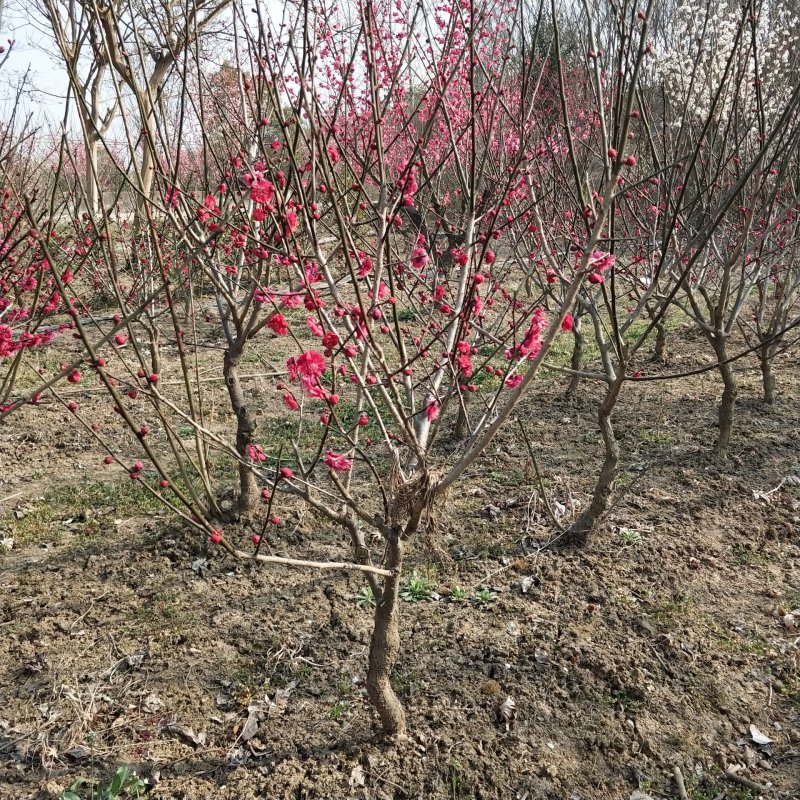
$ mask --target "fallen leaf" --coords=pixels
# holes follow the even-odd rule
[[[203,573],[207,570],[208,566],[206,558],[199,558],[190,563],[190,568],[197,574],[202,577]]]
[[[509,731],[516,717],[517,709],[516,703],[512,696],[508,696],[499,707],[498,714],[500,720],[505,723],[506,731]]]
[[[261,757],[267,754],[268,750],[267,746],[258,738],[254,738],[246,743],[251,753],[254,757]]]
[[[349,784],[352,789],[364,787],[365,786],[366,778],[363,767],[359,764],[352,769],[349,779]]]
[[[86,760],[92,756],[92,751],[89,747],[82,745],[78,745],[65,752],[65,755],[76,761]]]
[[[750,725],[750,728],[749,728],[752,740],[757,744],[762,746],[770,744],[774,741],[771,739],[762,732],[754,725]]]
[[[165,727],[166,731],[174,734],[196,748],[205,744],[206,738],[206,733],[204,732],[197,734],[190,728],[173,722]]]
[[[239,735],[239,739],[244,742],[246,742],[255,736],[258,730],[259,718],[259,711],[251,711]]]
[[[240,745],[235,747],[228,752],[225,760],[228,767],[236,767],[241,765],[246,761],[247,755],[244,746]]]
[[[156,713],[163,707],[163,701],[156,695],[152,693],[146,697],[142,704],[142,709],[144,712],[149,714]]]

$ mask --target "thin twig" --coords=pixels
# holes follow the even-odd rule
[[[69,629],[69,633],[71,633],[75,626],[89,614],[94,608],[96,603],[108,595],[109,591],[104,591],[101,595],[94,599],[92,601],[89,607],[85,612],[75,619]]]
[[[4,503],[10,500],[23,495],[23,491],[20,491],[0,499],[0,503]]]
[[[243,560],[252,560],[264,563],[270,563],[288,566],[303,567],[318,569],[335,569],[364,572],[390,577],[394,575],[392,571],[369,565],[363,565],[346,562],[322,562],[282,557],[248,553],[237,549],[233,555]]]
[[[673,775],[679,794],[680,800],[690,800],[689,796],[686,789],[683,776],[680,769],[677,765],[673,767]]]
[[[84,395],[99,392],[107,391],[106,387],[102,386],[97,387],[79,388],[68,390],[63,390],[59,393],[64,396],[73,395]],[[239,380],[249,380],[259,378],[280,377],[285,375],[285,372],[277,372],[271,372],[257,373],[239,376]],[[220,382],[225,380],[223,375],[202,377],[195,380],[196,383]],[[159,381],[161,386],[185,385],[184,380],[175,380],[173,381]]]
[[[534,453],[533,448],[521,418],[517,417],[517,421],[527,448],[536,476],[544,507],[552,521],[559,531],[563,532],[565,530],[564,526],[560,523],[552,509],[546,494],[543,479]]]
[[[740,775],[726,768],[723,772],[725,777],[732,781],[748,788],[761,794],[769,794],[771,790],[767,787]]]

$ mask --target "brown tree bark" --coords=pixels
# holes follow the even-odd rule
[[[572,331],[573,335],[573,347],[571,359],[571,369],[573,372],[570,382],[565,394],[567,399],[572,399],[577,396],[577,393],[580,386],[581,378],[577,373],[581,369],[585,339],[582,330],[582,322],[579,316],[575,318]]]
[[[655,362],[662,363],[666,362],[666,344],[667,340],[666,333],[666,327],[664,321],[664,317],[655,324],[656,336],[655,345],[652,360]]]
[[[732,364],[728,362],[727,337],[718,330],[711,339],[711,343],[716,355],[723,384],[723,391],[718,411],[719,432],[713,448],[714,457],[722,461],[727,459],[733,426],[735,405],[736,398],[738,394],[738,386]]]
[[[612,422],[612,416],[624,379],[624,366],[620,365],[619,377],[608,387],[606,395],[598,411],[598,421],[604,445],[604,460],[595,486],[591,503],[586,509],[564,534],[564,544],[581,547],[588,545],[592,531],[599,520],[610,508],[613,497],[613,490],[619,467],[620,457],[620,447],[615,435]]]
[[[241,353],[230,349],[225,352],[223,367],[223,373],[232,408],[237,420],[236,449],[243,463],[239,463],[239,495],[237,505],[238,514],[246,516],[251,513],[257,505],[259,492],[255,477],[247,465],[249,458],[249,446],[253,444],[253,439],[256,426],[255,416],[248,407],[239,377],[238,369]]]
[[[393,533],[387,541],[385,567],[394,571],[394,575],[385,579],[381,598],[377,601],[369,658],[367,681],[368,697],[378,713],[385,733],[391,735],[404,735],[406,731],[406,718],[401,704],[391,685],[390,678],[400,650],[399,613],[399,594],[404,544],[398,533]]]
[[[775,388],[776,382],[774,373],[772,367],[772,361],[773,355],[770,350],[770,346],[763,346],[760,351],[760,364],[762,376],[763,401],[765,405],[772,406],[775,401]]]

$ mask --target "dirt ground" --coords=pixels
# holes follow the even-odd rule
[[[731,460],[723,467],[709,460],[718,384],[713,372],[682,381],[631,384],[615,419],[625,458],[620,500],[588,548],[581,551],[546,546],[555,537],[515,426],[509,427],[452,496],[438,539],[446,558],[416,546],[409,562],[408,602],[403,604],[403,651],[393,682],[409,714],[410,740],[384,741],[363,689],[371,616],[362,580],[352,575],[258,568],[229,560],[185,531],[129,481],[113,481],[99,466],[102,453],[87,435],[69,428],[62,408],[24,409],[0,429],[0,687],[0,799],[57,798],[81,775],[104,787],[120,765],[129,765],[148,785],[148,797],[180,800],[274,798],[639,800],[680,797],[672,769],[679,766],[691,800],[757,798],[759,784],[768,796],[800,799],[800,485],[800,393],[796,358],[780,363],[779,399],[773,410],[762,408],[753,362],[740,362],[741,391]],[[562,380],[544,378],[523,408],[550,500],[560,503],[567,520],[588,497],[602,454],[594,418],[597,389],[588,384],[578,403],[564,401]],[[277,552],[325,560],[347,555],[345,539],[311,513],[294,508],[281,526]],[[508,730],[497,711],[509,695],[517,706]],[[671,371],[697,363],[697,353],[673,355]]]

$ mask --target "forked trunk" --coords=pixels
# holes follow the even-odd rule
[[[389,735],[403,735],[406,731],[406,719],[402,706],[391,685],[390,678],[400,650],[399,611],[399,594],[404,545],[399,535],[395,533],[387,540],[385,567],[395,573],[385,579],[381,598],[377,602],[369,658],[367,689],[369,698],[378,713],[385,733]]]
[[[596,483],[591,502],[586,509],[564,534],[564,544],[582,547],[587,545],[591,534],[598,521],[610,508],[613,497],[613,490],[619,467],[620,457],[620,448],[613,429],[612,416],[624,378],[624,368],[620,366],[620,375],[608,389],[606,396],[598,412],[598,421],[604,445],[604,458],[602,467]]]

